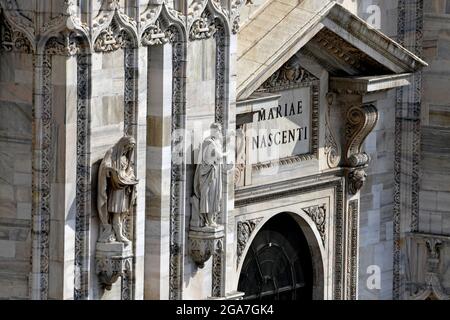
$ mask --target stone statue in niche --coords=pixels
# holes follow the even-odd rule
[[[213,123],[210,128],[211,132],[209,136],[202,142],[199,152],[199,160],[194,174],[193,195],[191,199],[192,208],[189,235],[189,246],[190,256],[199,268],[203,268],[206,262],[215,251],[216,255],[220,251],[220,244],[224,236],[224,226],[217,223],[217,217],[221,211],[222,195],[222,178],[223,170],[228,170],[228,166],[223,162],[224,156],[221,124]]]
[[[195,170],[193,190],[194,188],[194,194],[191,199],[192,207],[191,228],[214,229],[218,227],[216,220],[221,209],[222,193],[223,150],[222,139],[222,129],[221,125],[217,123],[213,123],[210,128],[212,134],[203,141],[200,150],[200,160]]]
[[[106,152],[105,156],[100,165],[98,175],[98,190],[97,203],[100,221],[100,233],[98,242],[103,243],[121,242],[126,245],[132,242],[124,235],[123,220],[123,215],[131,211],[136,200],[136,186],[138,182],[134,173],[133,164],[134,151],[136,143],[133,137],[129,136],[124,136],[110,149]]]

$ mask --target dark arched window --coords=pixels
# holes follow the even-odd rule
[[[301,229],[295,220],[288,214],[279,214],[270,220],[263,226],[254,239],[245,258],[239,280],[238,290],[245,293],[244,299],[285,300],[297,300],[312,299],[312,281],[313,277],[311,256],[307,241]]]

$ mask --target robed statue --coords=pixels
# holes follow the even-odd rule
[[[195,170],[193,190],[194,188],[194,194],[191,199],[193,206],[193,210],[191,220],[191,228],[217,228],[216,218],[221,209],[222,191],[223,150],[222,141],[222,130],[221,125],[214,122],[211,126],[211,135],[202,142],[200,149],[200,160]]]
[[[129,136],[124,136],[110,149],[106,153],[100,165],[98,175],[98,190],[97,203],[100,221],[100,229],[99,242],[107,243],[116,241],[129,244],[130,240],[124,235],[123,217],[126,213],[131,212],[136,200],[136,186],[138,182],[134,173],[133,164],[134,151],[136,143],[133,137]]]

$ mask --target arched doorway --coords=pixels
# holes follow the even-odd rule
[[[238,290],[245,293],[244,299],[279,300],[311,300],[313,288],[313,269],[311,255],[306,238],[297,222],[288,213],[282,213],[269,220],[260,230],[252,242],[243,263],[239,280]]]

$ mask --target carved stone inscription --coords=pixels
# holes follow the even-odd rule
[[[311,153],[311,87],[302,87],[281,92],[279,99],[264,103],[257,107],[253,120],[253,129],[251,133],[250,155],[252,164],[280,159],[303,154]]]

